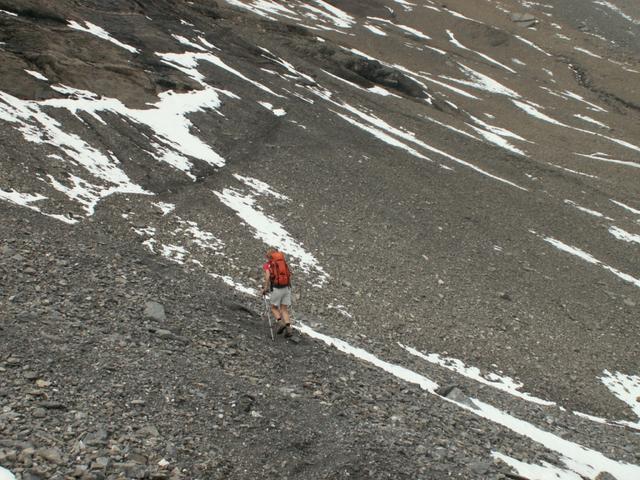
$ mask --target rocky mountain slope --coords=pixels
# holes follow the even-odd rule
[[[0,270],[0,467],[0,478],[59,478],[509,478],[640,478],[640,373],[638,362],[640,283],[640,82],[639,8],[628,1],[586,2],[344,0],[95,1],[0,0]],[[272,342],[257,290],[263,253],[269,244],[283,249],[294,268],[296,336]]]

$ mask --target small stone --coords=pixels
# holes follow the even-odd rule
[[[418,445],[415,450],[416,454],[419,455],[424,455],[428,452],[428,448],[424,445]]]
[[[108,468],[111,462],[109,458],[107,457],[98,457],[92,464],[91,466],[92,470],[96,469],[103,470]]]
[[[156,438],[160,437],[160,434],[158,430],[155,426],[151,425],[147,425],[136,432],[136,436],[150,438],[148,437]]]
[[[469,468],[475,473],[479,475],[485,475],[489,469],[491,465],[489,462],[483,461],[475,461],[477,462],[472,462],[469,464]]]
[[[12,356],[10,356],[5,362],[6,365],[10,367],[15,367],[20,365],[21,361],[18,357]]]
[[[166,340],[173,339],[175,336],[171,331],[163,329],[156,329],[155,334],[161,339]]]
[[[35,408],[32,413],[32,416],[35,418],[45,418],[47,414],[46,415],[46,410],[43,408]]]
[[[43,448],[36,451],[36,455],[50,463],[56,464],[57,465],[62,463],[62,457],[61,453],[58,449],[52,448]]]
[[[35,383],[38,388],[46,388],[50,386],[52,382],[41,379],[37,379]]]
[[[51,401],[43,401],[38,403],[38,406],[50,410],[66,410],[66,406],[63,404],[59,402]]]
[[[157,302],[153,301],[147,301],[145,305],[145,309],[143,314],[144,318],[152,320],[159,322],[165,322],[166,318],[165,310],[163,305]]]
[[[84,443],[87,445],[94,446],[104,444],[106,444],[108,438],[108,434],[103,428],[98,430],[87,434],[84,439]]]
[[[623,301],[624,304],[630,307],[635,307],[636,305],[636,303],[630,299],[629,298],[625,298]]]

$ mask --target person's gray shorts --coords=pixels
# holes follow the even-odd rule
[[[282,304],[289,306],[291,305],[291,287],[277,288],[274,287],[270,294],[270,304],[278,307]]]

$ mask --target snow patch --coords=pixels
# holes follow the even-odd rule
[[[574,50],[587,54],[587,55],[595,58],[602,59],[602,57],[586,49],[579,47],[574,47]]]
[[[208,274],[214,278],[221,280],[226,284],[231,287],[240,292],[254,297],[258,296],[257,290],[253,288],[244,285],[238,282],[234,281],[232,277],[225,275],[221,275],[213,273]]]
[[[621,207],[626,210],[631,211],[629,212],[633,213],[637,215],[640,215],[640,210],[638,210],[627,205],[621,202],[611,199],[610,200],[611,202]]]
[[[470,86],[480,90],[507,96],[513,98],[522,98],[519,94],[490,77],[474,70],[462,64],[458,64],[461,70],[470,80],[462,80],[442,75],[439,77],[461,84]]]
[[[331,304],[327,305],[328,310],[329,309],[334,309],[340,313],[342,315],[348,318],[353,318],[353,317],[347,310],[345,306],[341,305],[336,305]]]
[[[381,36],[387,36],[386,32],[385,32],[377,27],[374,27],[376,26],[366,24],[364,27],[376,35]]]
[[[587,154],[573,153],[576,155],[586,158],[597,160],[603,162],[612,163],[626,166],[636,168],[640,168],[640,164],[632,161],[627,161],[608,158],[608,154],[598,153],[600,152],[592,154]]]
[[[621,240],[630,243],[635,243],[640,244],[640,235],[633,234],[626,231],[616,226],[609,227],[609,233],[619,240]]]
[[[251,195],[245,195],[234,189],[226,188],[221,192],[213,191],[221,202],[230,208],[249,226],[255,230],[254,237],[261,240],[267,245],[276,247],[285,253],[297,259],[302,270],[308,273],[313,269],[318,275],[318,281],[317,286],[321,286],[328,280],[329,276],[319,264],[315,257],[304,249],[303,245],[297,241],[285,230],[284,226],[264,213],[260,207],[256,205],[256,199]]]
[[[592,118],[584,115],[578,114],[574,114],[574,117],[578,118],[582,120],[596,125],[606,129],[610,129],[607,125]]]
[[[266,195],[271,196],[279,200],[290,201],[290,198],[273,190],[268,184],[257,179],[250,177],[244,176],[237,174],[233,174],[234,178],[242,182],[254,191],[257,195]]]
[[[79,23],[75,21],[69,21],[68,26],[74,29],[88,33],[110,42],[132,53],[139,53],[139,50],[133,47],[121,42],[113,37],[106,31],[102,28],[87,21],[84,21],[84,26]]]
[[[36,71],[25,69],[25,72],[35,78],[44,81],[48,81],[48,78],[40,73]]]
[[[259,104],[268,110],[272,112],[275,116],[279,117],[284,116],[286,115],[286,111],[284,109],[280,108],[274,108],[273,104],[266,102],[262,101],[258,101],[258,105]]]
[[[205,51],[207,50],[203,47],[193,42],[182,36],[174,34],[172,34],[172,37],[182,44],[196,49],[201,51]]]
[[[229,66],[216,55],[209,53],[186,52],[181,54],[173,53],[155,53],[161,58],[163,62],[181,71],[192,78],[204,86],[208,86],[207,90],[215,90],[204,83],[204,75],[199,72],[196,68],[199,62],[205,61],[225,70],[243,80],[272,95],[281,98],[285,97],[276,93],[267,87],[256,81],[252,80],[237,70]],[[238,97],[230,93],[231,96]]]
[[[168,203],[164,202],[157,202],[152,204],[157,207],[161,210],[163,216],[175,210],[175,204]]]
[[[493,372],[483,373],[476,367],[469,367],[461,360],[449,357],[444,357],[437,353],[425,354],[420,352],[414,348],[399,344],[404,349],[411,354],[430,363],[435,364],[462,375],[466,377],[528,401],[542,405],[555,405],[555,402],[545,400],[520,391],[524,385],[520,382],[517,382],[510,377],[499,375]],[[498,247],[497,251],[502,251]]]
[[[16,480],[16,477],[8,470],[1,466],[0,467],[0,480]]]
[[[630,275],[620,271],[610,266],[605,264],[588,253],[576,247],[573,247],[551,237],[545,237],[544,240],[560,250],[582,259],[588,263],[599,266],[604,269],[612,273],[624,281],[640,288],[640,280]]]
[[[462,44],[456,39],[454,35],[450,30],[446,30],[446,31],[450,38],[450,42],[459,48],[468,51],[472,52],[478,55],[491,63],[496,65],[514,74],[518,73],[511,68],[501,63],[489,56],[480,52],[470,49]]]
[[[640,418],[640,376],[623,374],[619,372],[612,373],[605,369],[600,379],[609,390],[619,399],[629,405],[637,417]],[[627,422],[618,422],[630,425],[635,428],[640,428],[640,421],[635,423]]]
[[[551,57],[552,55],[541,48],[534,43],[518,35],[514,35],[514,37],[531,47],[547,56]]]
[[[613,221],[613,219],[609,217],[607,217],[601,213],[597,211],[586,208],[579,205],[573,201],[565,198],[564,203],[572,206],[579,210],[595,217],[602,218]]]

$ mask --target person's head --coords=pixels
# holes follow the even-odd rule
[[[275,247],[269,247],[266,252],[266,258],[271,259],[272,254],[278,251]]]

